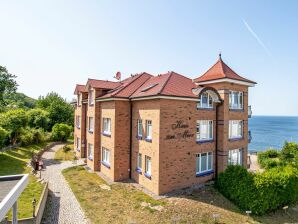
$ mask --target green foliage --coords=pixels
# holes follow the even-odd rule
[[[47,130],[49,121],[48,115],[49,115],[47,111],[37,108],[36,109],[32,109],[27,112],[28,118],[28,123],[29,127],[42,128],[45,130]]]
[[[21,143],[22,146],[26,146],[32,144],[38,144],[46,141],[49,140],[46,134],[43,129],[25,128],[27,129],[22,129],[22,131],[19,136],[18,138],[18,142],[22,142]]]
[[[9,134],[4,128],[0,127],[0,149],[7,145]]]
[[[7,112],[0,115],[0,125],[8,131],[10,132],[10,137],[13,144],[17,142],[16,141],[23,128],[25,128],[26,127],[28,122],[28,118],[24,110],[20,109],[16,109],[18,110],[11,110]]]
[[[37,101],[37,107],[46,110],[49,114],[49,131],[55,124],[60,123],[65,123],[72,126],[73,124],[74,109],[73,108],[70,104],[66,102],[67,101],[57,94],[58,93],[51,92],[45,97],[40,97]]]
[[[280,160],[285,164],[293,165],[294,166],[298,167],[298,144],[294,142],[285,142],[285,143],[281,151],[280,156]]]
[[[244,168],[240,166],[229,166],[225,172],[219,174],[216,184],[219,191],[225,196],[239,206],[242,210],[249,210],[256,214],[261,215],[298,201],[298,173],[297,169],[290,166],[272,168],[262,173],[254,174],[249,172]]]
[[[34,99],[29,97],[22,93],[19,93],[15,92],[17,93],[4,94],[4,99],[6,103],[6,108],[5,106],[4,111],[6,111],[10,109],[25,109],[25,110],[34,108],[36,103],[35,104],[36,100]]]
[[[258,153],[258,162],[261,167],[262,168],[266,169],[275,167],[279,165],[280,163],[279,159],[278,159],[280,152],[278,150],[272,149],[268,149],[268,150],[261,152]]]
[[[1,66],[0,67],[0,108],[3,108],[4,105],[6,105],[6,103],[4,99],[4,95],[10,94],[15,92],[17,88],[17,84],[15,80],[16,76],[9,73],[7,69],[5,67]]]
[[[65,142],[69,138],[72,131],[72,127],[66,124],[60,123],[61,124],[57,123],[59,124],[55,124],[52,129],[52,139],[55,141],[63,141]]]

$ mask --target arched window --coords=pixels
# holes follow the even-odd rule
[[[213,101],[211,95],[207,92],[203,92],[201,95],[200,100],[197,106],[199,108],[213,108]]]

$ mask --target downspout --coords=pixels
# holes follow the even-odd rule
[[[132,114],[133,114],[132,111],[133,106],[132,105],[132,101],[128,101],[130,102],[130,141],[129,145],[130,149],[129,162],[129,178],[132,179],[132,128],[133,130],[132,123],[133,123]]]
[[[220,102],[216,104],[216,110],[215,108],[216,118],[216,131],[215,136],[216,134],[215,150],[215,178],[217,181],[218,171],[218,158],[217,160],[218,154],[218,134],[219,136],[218,127],[218,108],[222,103],[222,101],[220,101]]]

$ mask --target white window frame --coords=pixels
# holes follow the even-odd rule
[[[103,118],[103,133],[109,135],[111,135],[111,118]]]
[[[94,105],[94,90],[93,89],[89,89],[88,97],[89,99],[89,105]]]
[[[230,90],[229,93],[229,109],[233,109],[238,110],[236,109],[240,110],[243,109],[244,99],[243,95],[244,96],[243,92],[239,91],[234,91]],[[237,98],[238,102],[235,103],[235,97]]]
[[[82,94],[80,92],[77,96],[77,102],[78,106],[82,106],[81,105]]]
[[[243,120],[229,120],[229,139],[239,139],[243,138],[243,130],[244,124]],[[236,129],[236,133],[234,133],[235,131]],[[234,127],[235,126],[237,127]]]
[[[94,118],[92,117],[88,117],[88,128],[89,132],[93,132],[94,130]],[[92,123],[91,121],[92,119]]]
[[[203,92],[200,97],[200,101],[197,105],[197,108],[206,109],[212,109],[213,107],[213,100],[211,96],[208,92]],[[207,104],[203,104],[203,98],[206,94],[207,96]]]
[[[204,153],[200,153],[196,154],[196,175],[198,175],[213,171],[213,152],[206,152]],[[202,165],[202,158],[206,153],[206,169],[201,169],[203,168]],[[209,164],[211,164],[211,167],[209,167]],[[199,168],[198,166],[199,163]]]
[[[80,128],[81,125],[79,124],[81,123],[80,119],[80,115],[76,115],[76,124],[77,128]]]
[[[197,120],[197,126],[196,135],[196,139],[198,142],[205,141],[209,141],[213,140],[213,131],[214,126],[213,124],[213,120]],[[202,133],[202,126],[204,126],[207,125],[207,133]],[[208,137],[204,137],[205,134]]]
[[[77,137],[76,140],[76,144],[77,148],[76,146],[77,151],[80,151],[81,146],[81,142],[79,137]]]
[[[104,164],[110,166],[110,161],[111,151],[108,149],[104,147],[102,147],[102,162],[106,163]]]
[[[143,120],[139,119],[137,121],[137,135],[138,137],[142,137],[143,136],[143,132],[142,121]]]
[[[152,126],[152,120],[146,120],[146,139],[151,140],[152,140],[152,131],[153,133]],[[151,127],[151,129],[148,128]]]
[[[152,158],[149,156],[145,156],[145,174],[150,177],[151,177],[152,173]]]
[[[93,144],[89,143],[88,144],[88,159],[92,161],[93,159],[93,151],[94,149]]]
[[[242,165],[243,157],[242,159],[243,155],[243,150],[240,148],[236,149],[229,150],[228,155],[228,165]]]
[[[143,154],[139,153],[137,155],[137,170],[142,171],[142,155]]]

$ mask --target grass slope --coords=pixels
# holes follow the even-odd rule
[[[57,151],[56,152],[54,158],[56,160],[65,161],[69,161],[73,160],[75,155],[74,152],[74,148],[73,144],[69,144],[68,146],[72,149],[66,153],[63,152],[63,147],[62,147]]]
[[[129,184],[123,184],[119,183],[111,185],[111,191],[102,189],[99,185],[106,184],[97,174],[87,172],[83,167],[78,166],[66,169],[62,172],[65,177],[87,216],[93,223],[214,223],[213,214],[219,214],[219,223],[256,223],[253,219],[240,212],[236,207],[211,187],[198,191],[191,195],[187,196],[175,197],[167,198],[159,200],[155,200]],[[163,211],[158,211],[150,208],[142,206],[142,202],[150,203],[152,205],[159,205],[163,207]]]
[[[23,173],[30,173],[30,167],[27,166],[27,163],[30,161],[32,153],[40,151],[46,144],[46,143],[39,144],[25,147],[20,147],[16,149],[7,151],[3,153],[0,153],[0,176],[7,175],[13,175]],[[38,201],[43,189],[43,185],[37,181],[34,176],[30,175],[29,178],[29,183],[27,187],[20,197],[18,201],[18,218],[27,218],[32,217],[32,201],[34,197]]]

